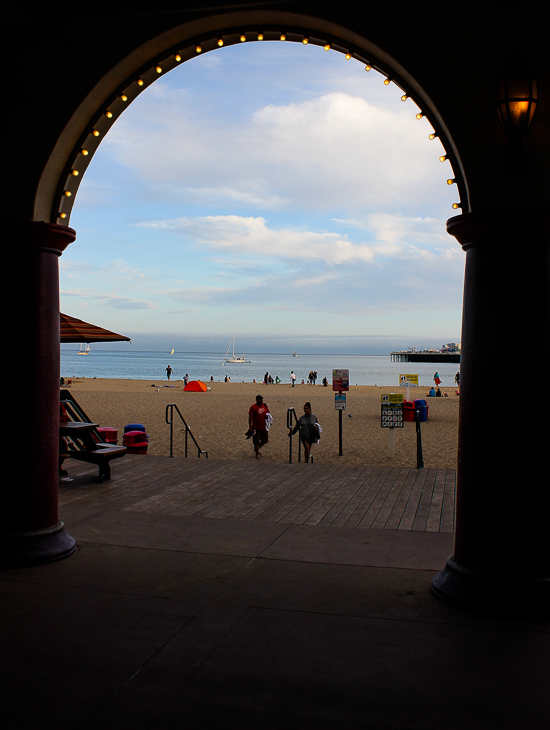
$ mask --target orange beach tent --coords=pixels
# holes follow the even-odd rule
[[[184,387],[184,391],[202,392],[206,392],[207,388],[203,381],[197,380],[193,380],[188,382],[186,386]]]

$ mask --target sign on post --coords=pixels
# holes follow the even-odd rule
[[[400,374],[399,377],[400,385],[403,386],[410,386],[410,385],[418,387],[419,383],[419,378],[418,374]]]
[[[345,410],[346,408],[346,395],[347,394],[338,392],[339,393],[335,393],[335,410]]]
[[[404,427],[404,400],[402,394],[382,394],[381,399],[381,427],[389,429],[389,456],[393,459],[395,452],[395,429]]]
[[[333,369],[332,374],[332,387],[333,391],[343,392],[344,391],[349,391],[349,369]]]
[[[381,428],[404,428],[404,399],[402,394],[382,394],[381,399]]]
[[[339,455],[343,456],[342,439],[342,411],[345,410],[346,404],[346,397],[344,393],[349,390],[349,369],[333,369],[332,374],[332,385],[333,391],[336,391],[335,398],[335,408],[339,414]]]

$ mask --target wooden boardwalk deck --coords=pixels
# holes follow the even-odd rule
[[[97,467],[69,460],[65,464],[73,481],[61,481],[59,490],[61,519],[65,508],[82,508],[87,511],[113,509],[131,512],[306,525],[453,533],[455,526],[456,472],[451,470],[415,469],[341,465],[265,463],[254,461],[234,461],[129,455],[113,464],[111,481],[96,484]]]

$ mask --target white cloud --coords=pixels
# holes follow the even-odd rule
[[[320,49],[293,47],[290,63],[280,63],[291,44],[245,44],[186,63],[148,88],[113,126],[86,174],[74,213],[80,240],[61,259],[62,282],[74,305],[129,308],[118,312],[120,332],[132,323],[132,308],[139,309],[139,328],[161,329],[175,326],[166,313],[192,311],[199,330],[240,329],[291,330],[314,331],[364,331],[365,324],[385,332],[389,323],[408,321],[427,332],[441,311],[459,320],[463,271],[462,250],[444,230],[457,190],[445,183],[452,176],[449,163],[440,164],[441,144],[427,140],[430,127],[426,120],[416,121],[414,104],[399,102],[400,92],[393,85],[383,86],[380,74],[366,74],[363,67]],[[71,262],[72,256],[88,257],[93,267]]]
[[[459,305],[463,262],[459,256],[449,255],[450,249],[416,244],[429,236],[440,244],[437,221],[427,218],[408,219],[398,215],[362,222],[364,228],[373,230],[381,240],[351,241],[341,233],[271,228],[263,217],[212,216],[143,222],[139,225],[192,240],[196,250],[216,251],[221,255],[216,260],[223,271],[224,286],[182,287],[165,293],[173,299],[217,306],[247,305],[254,300],[260,308],[291,312],[298,302],[300,308],[312,312],[351,312],[355,315],[385,310],[408,311],[414,306],[424,310],[454,308]]]
[[[439,148],[428,140],[429,125],[416,121],[408,108],[399,109],[377,108],[364,99],[341,92],[332,92],[303,102],[284,105],[268,104],[243,117],[227,115],[222,119],[202,119],[200,100],[181,90],[160,89],[152,104],[139,104],[131,118],[121,117],[105,141],[112,155],[123,165],[135,171],[141,178],[162,187],[171,198],[188,194],[191,202],[219,204],[220,200],[254,206],[279,207],[284,203],[289,208],[336,210],[361,212],[375,209],[432,205],[434,198],[451,198],[444,181],[450,172],[438,161]]]
[[[363,222],[352,220],[351,227],[371,233],[363,242],[351,242],[346,234],[326,231],[319,232],[289,228],[271,228],[263,217],[246,217],[234,215],[190,218],[186,217],[168,220],[142,222],[138,224],[143,227],[174,232],[197,245],[231,254],[244,253],[259,257],[276,257],[282,259],[314,260],[318,259],[331,266],[361,262],[372,262],[378,257],[389,257],[408,259],[430,256],[438,257],[442,251],[451,256],[453,250],[460,251],[447,235],[439,233],[441,222],[430,218],[407,218],[401,215],[378,214],[370,216]],[[349,222],[341,220],[343,226]]]
[[[149,310],[158,308],[156,303],[104,293],[100,293],[90,290],[66,290],[60,289],[60,297],[65,298],[76,299],[85,301],[120,310]]]

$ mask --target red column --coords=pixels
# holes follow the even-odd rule
[[[58,258],[77,235],[73,229],[49,223],[29,221],[9,221],[2,224],[3,237],[6,242],[5,254],[11,283],[10,298],[4,313],[8,344],[16,359],[10,363],[7,387],[7,418],[9,442],[3,444],[5,462],[13,476],[3,491],[0,537],[0,559],[3,565],[17,565],[47,562],[67,557],[76,549],[74,539],[66,533],[58,517],[59,425],[59,292]]]
[[[548,368],[550,364],[550,214],[538,210],[511,213],[485,214],[473,213],[451,218],[447,223],[448,232],[456,237],[466,252],[462,330],[457,502],[455,551],[432,584],[436,595],[457,605],[494,611],[530,613],[550,613],[550,481],[548,459],[550,440],[550,412],[548,394]]]

